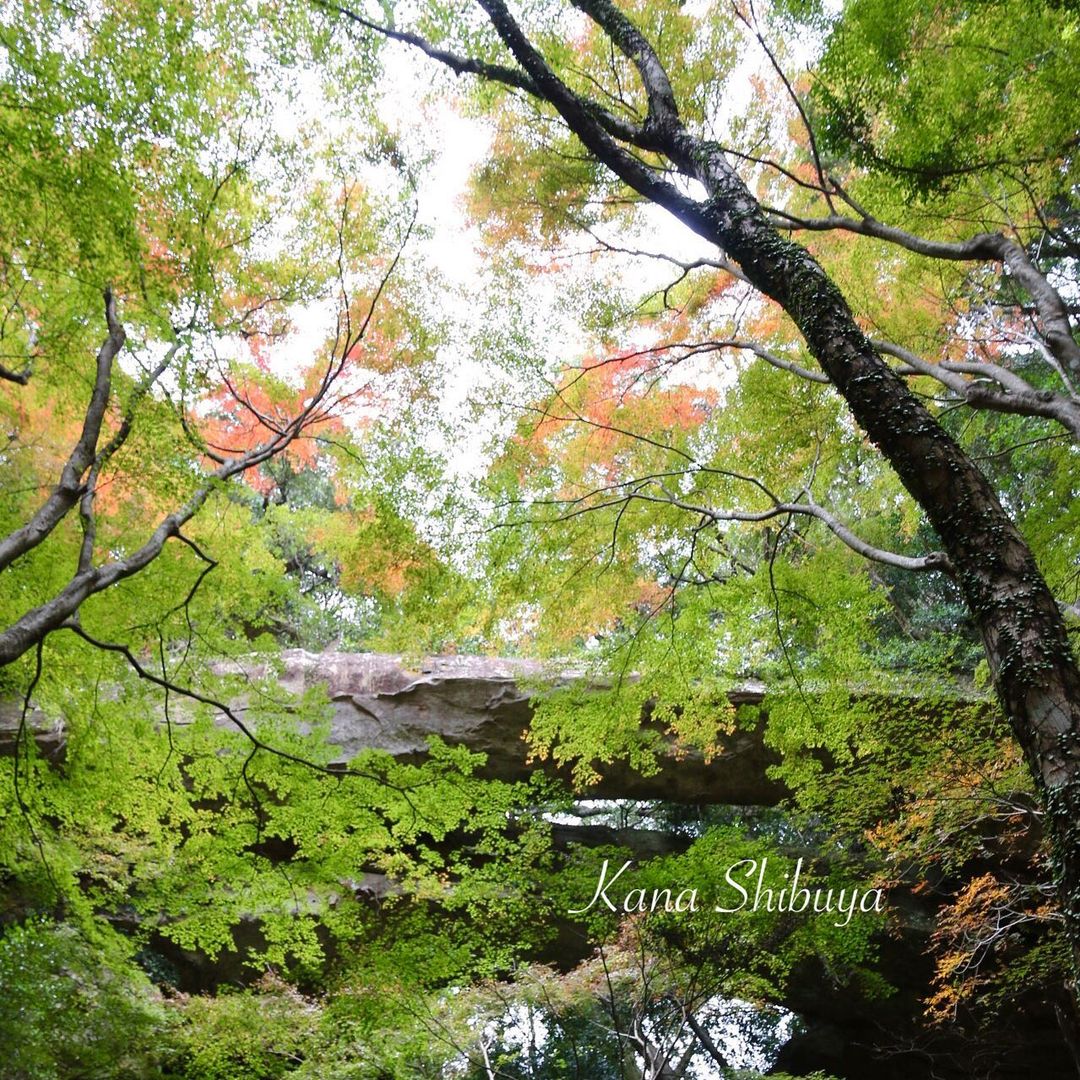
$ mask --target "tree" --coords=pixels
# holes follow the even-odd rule
[[[752,10],[642,3],[629,20],[606,2],[529,8],[520,25],[495,1],[478,18],[433,7],[406,30],[391,4],[376,37],[363,12],[331,12],[348,43],[307,22],[311,7],[137,3],[29,6],[0,21],[6,177],[0,215],[14,241],[3,255],[1,408],[13,437],[0,457],[0,533],[12,559],[0,572],[0,636],[15,657],[0,667],[0,711],[11,724],[0,817],[4,923],[51,913],[1,937],[12,967],[37,954],[19,994],[60,993],[77,1029],[57,1041],[33,1009],[9,1025],[47,1076],[117,1026],[60,971],[72,964],[135,1019],[131,1058],[186,1075],[690,1075],[726,1066],[724,1001],[745,999],[746,1039],[774,1051],[778,1003],[817,1024],[840,999],[861,1044],[867,1017],[961,1059],[972,1045],[1062,1067],[1052,1028],[1065,961],[1032,786],[1056,768],[1043,742],[1071,670],[1069,653],[1032,674],[1058,618],[1047,596],[1076,599],[1075,407],[1068,362],[1072,225],[1071,116],[1052,109],[1075,79],[1054,50],[1073,24],[1058,6],[987,68],[1021,11],[1004,2],[981,24],[956,7],[861,1],[831,25],[805,4],[796,13],[828,36],[813,84],[786,75],[792,56]],[[508,369],[513,413],[476,498],[440,494],[439,455],[400,413],[367,432],[349,405],[435,399],[433,274],[396,254],[412,227],[410,147],[379,120],[377,41],[416,44],[457,72],[487,76],[478,99],[496,146],[470,193],[489,245],[486,323],[471,343]],[[643,771],[681,767],[671,750],[709,757],[740,744],[720,776],[754,768],[766,810],[581,803],[539,776],[519,784],[480,779],[484,755],[396,733],[392,713],[459,718],[496,754],[531,710],[520,685],[464,689],[441,669],[409,685],[409,655],[441,648],[564,653],[569,643],[609,681],[569,680],[538,704],[527,752],[569,765],[584,788],[618,758]],[[886,948],[873,916],[846,924],[769,911],[566,919],[594,887],[600,859],[641,861],[624,879],[645,892],[682,881],[716,893],[732,861],[768,856],[778,891],[801,858],[805,882],[888,884],[897,897]],[[579,234],[590,347],[556,372],[531,373],[527,301],[560,266],[543,247]],[[311,688],[309,653],[282,691],[281,645],[401,649],[385,690]],[[277,95],[299,109],[313,58],[348,85],[349,138],[266,136]],[[644,254],[633,235],[657,199],[708,239],[705,255]],[[1036,773],[1027,772],[977,682],[980,632]],[[727,142],[720,108],[725,80],[751,49],[764,69]],[[286,355],[294,302],[328,309],[329,341]],[[344,755],[330,734],[344,714],[397,750]],[[867,1049],[843,1062],[809,1044],[787,1064],[884,1074]],[[676,280],[655,287],[611,280],[631,259],[667,264]],[[919,92],[941,52],[970,58],[940,95]],[[1007,1026],[1033,1001],[1041,1033],[1012,1038]],[[203,993],[272,966],[256,992]],[[991,88],[973,120],[957,102],[986,76]],[[814,258],[775,231],[807,233]],[[851,418],[857,416],[887,451],[877,455]],[[932,945],[936,974],[909,963]],[[1007,610],[1013,585],[1034,599]],[[924,505],[904,495],[889,458]]]
[[[873,346],[837,286],[808,249],[784,235],[794,228],[843,229],[906,247],[930,259],[1001,265],[1029,299],[1039,326],[1039,344],[1069,379],[1080,372],[1080,349],[1074,340],[1066,303],[1024,245],[1001,233],[981,233],[958,242],[924,238],[879,222],[826,173],[812,140],[813,187],[830,211],[827,217],[804,219],[770,211],[750,190],[722,146],[707,136],[694,90],[668,74],[692,48],[684,34],[658,35],[667,20],[681,17],[655,6],[637,13],[651,33],[609,0],[583,0],[574,6],[587,17],[604,50],[613,50],[633,65],[639,86],[632,94],[610,74],[596,97],[586,90],[586,78],[576,73],[572,50],[558,43],[560,9],[551,7],[518,19],[501,0],[478,0],[500,46],[469,49],[475,24],[429,39],[394,22],[379,24],[354,9],[321,0],[319,6],[365,30],[416,46],[458,74],[468,73],[536,99],[557,115],[591,161],[610,171],[631,192],[667,210],[737,265],[738,273],[786,314],[863,431],[889,462],[939,538],[943,551],[903,561],[861,545],[863,554],[913,570],[946,574],[957,583],[981,637],[998,695],[1043,799],[1056,853],[1061,904],[1075,948],[1080,945],[1080,850],[1075,829],[1080,811],[1080,675],[1061,611],[1026,543],[985,474],[886,361],[887,351]],[[819,517],[845,542],[860,547],[853,534],[810,501],[775,500],[772,506],[754,513],[758,519],[798,514]],[[691,506],[690,511],[714,522],[751,516],[725,507]],[[986,372],[1000,377],[992,396],[1015,395],[1009,407],[1021,408],[1021,391],[1003,373]],[[1060,407],[1059,420],[1075,408],[1068,396],[1049,394],[1039,400]],[[914,370],[928,370],[917,357],[901,354]],[[638,492],[626,499],[669,497]],[[933,373],[945,382],[948,367]]]
[[[392,368],[406,329],[399,318],[397,342],[372,325],[410,230],[408,206],[377,205],[355,180],[365,150],[320,168],[333,140],[269,139],[259,124],[294,91],[280,85],[268,92],[275,64],[237,49],[228,13],[166,11],[153,2],[127,5],[26,5],[0,22],[5,67],[0,118],[7,151],[2,215],[7,243],[0,257],[3,324],[2,409],[8,431],[3,466],[7,490],[0,513],[0,570],[6,583],[0,623],[0,667],[13,663],[59,628],[85,633],[79,618],[87,600],[146,570],[170,545],[183,544],[198,566],[186,587],[197,588],[216,563],[187,529],[205,504],[240,499],[238,479],[259,490],[258,473],[274,462],[312,469],[322,441],[340,432],[347,410],[371,398],[373,382]],[[321,300],[335,309],[327,342],[303,344],[307,358],[273,359],[272,350],[299,347],[289,337],[295,306]],[[319,46],[300,26],[273,46],[309,58]],[[252,28],[264,25],[259,12],[235,13]],[[407,180],[392,190],[407,199]]]

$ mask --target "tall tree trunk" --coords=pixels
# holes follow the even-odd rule
[[[695,143],[697,175],[709,191],[715,242],[737,260],[751,283],[782,306],[800,329],[810,349],[873,443],[880,449],[935,528],[953,564],[955,576],[980,633],[999,698],[1043,798],[1058,867],[1061,907],[1075,952],[1080,957],[1080,676],[1061,613],[1029,548],[983,473],[879,356],[858,327],[841,292],[805,248],[779,235],[721,154]]]
[[[785,310],[800,330],[816,360],[938,532],[985,647],[996,690],[1043,800],[1055,857],[1059,899],[1078,971],[1080,962],[1080,678],[1062,616],[1028,546],[982,472],[876,352],[855,321],[840,290],[806,248],[781,235],[767,219],[760,205],[716,145],[694,136],[681,123],[671,85],[650,43],[610,0],[575,0],[638,68],[648,99],[648,118],[631,139],[634,145],[664,155],[685,175],[702,182],[707,198],[698,201],[682,193],[610,133],[612,128],[556,75],[528,40],[502,0],[479,0],[499,35],[532,81],[531,90],[549,100],[588,150],[638,193],[666,208],[737,261],[750,282]]]

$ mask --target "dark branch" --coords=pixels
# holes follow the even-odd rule
[[[20,371],[14,371],[0,364],[0,380],[9,381],[21,385],[27,385],[32,375],[32,368],[28,365]]]
[[[103,421],[110,397],[113,362],[125,342],[126,334],[117,317],[114,298],[110,289],[105,289],[104,298],[108,334],[97,355],[94,387],[85,415],[81,435],[63,468],[58,485],[29,521],[0,540],[0,571],[45,540],[81,497],[84,475],[95,459]]]
[[[334,13],[367,30],[392,40],[414,47],[459,75],[471,74],[526,93],[541,100],[545,100],[545,96],[526,72],[519,68],[481,60],[442,49],[418,34],[375,22],[345,6],[335,3],[331,0],[310,0],[315,6]],[[614,137],[645,149],[651,149],[651,141],[642,127],[613,113],[596,102],[582,97],[581,102],[597,122]]]

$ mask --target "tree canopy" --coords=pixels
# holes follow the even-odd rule
[[[41,0],[0,5],[0,990],[11,1077],[676,1078],[1073,1075],[1080,1043],[1075,993],[1080,942],[1080,616],[1077,94],[1080,15],[1071,3],[606,1],[436,3]],[[738,893],[794,891],[796,878],[825,911],[738,904]],[[479,676],[433,655],[493,658]],[[587,900],[622,866],[611,904]],[[633,773],[670,798],[634,798]],[[739,763],[756,782],[724,791]],[[355,653],[372,659],[344,689]]]

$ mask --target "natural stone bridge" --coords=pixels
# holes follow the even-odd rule
[[[431,735],[487,756],[481,776],[510,781],[525,779],[536,767],[567,777],[550,762],[530,763],[524,735],[532,714],[531,698],[537,686],[563,684],[573,675],[551,673],[540,664],[525,660],[456,655],[427,658],[413,666],[398,656],[371,653],[311,652],[296,649],[283,652],[282,687],[297,694],[316,686],[325,686],[332,703],[331,743],[339,749],[342,763],[366,748],[386,751],[403,761],[417,761],[425,755]],[[597,798],[654,799],[697,804],[774,805],[784,796],[785,788],[767,777],[767,768],[778,759],[762,742],[762,724],[757,729],[736,732],[722,740],[722,752],[707,765],[701,755],[672,752],[661,771],[645,778],[622,762],[603,766],[603,780],[589,791]],[[65,736],[63,725],[33,709],[28,720],[41,747],[60,752]],[[0,701],[0,752],[9,751],[20,721],[21,703]],[[752,682],[731,693],[734,704],[761,704],[765,685]]]
[[[566,673],[552,675],[536,662],[472,656],[427,657],[413,669],[396,656],[378,654],[310,653],[292,649],[284,654],[283,686],[296,694],[315,685],[325,685],[333,706],[331,740],[346,761],[364,748],[383,749],[402,761],[423,758],[431,735],[486,755],[485,777],[511,781],[525,778],[537,767],[559,774],[552,762],[530,763],[524,735],[532,715],[531,697],[538,686],[566,684]],[[673,747],[665,769],[645,778],[622,762],[604,765],[602,781],[589,791],[601,798],[653,799],[704,804],[771,805],[782,799],[786,789],[766,776],[767,768],[778,759],[764,745],[760,728],[733,733],[723,741],[723,752],[706,764],[701,755],[681,753],[676,763]],[[765,688],[759,683],[743,686],[729,696],[733,704],[761,704]]]

